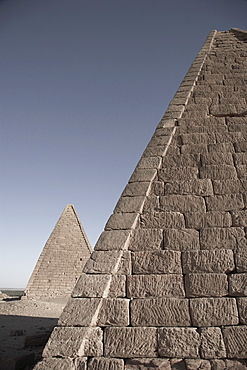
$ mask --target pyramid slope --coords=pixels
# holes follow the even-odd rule
[[[91,253],[91,247],[84,230],[81,224],[73,205],[67,205],[54,228],[41,254],[30,278],[23,296],[28,299],[37,299],[48,300],[56,298],[68,298],[81,274],[83,268]]]
[[[245,229],[247,225],[246,210],[247,119],[246,98],[247,91],[246,78],[247,35],[245,31],[234,29],[224,32],[212,31],[184,79],[157,128],[105,227],[88,262],[59,320],[59,326],[55,328],[43,352],[43,361],[36,365],[35,370],[47,369],[130,370],[151,369],[247,369],[247,289],[247,247]]]

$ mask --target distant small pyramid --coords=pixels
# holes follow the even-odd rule
[[[54,228],[41,254],[30,278],[23,296],[28,299],[37,299],[46,300],[69,297],[77,281],[81,274],[82,270],[92,251],[90,244],[73,205],[67,205]]]

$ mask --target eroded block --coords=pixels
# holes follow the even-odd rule
[[[87,370],[124,370],[124,361],[123,359],[111,358],[105,358],[95,357],[90,359],[89,358]]]
[[[140,216],[140,221],[142,229],[143,228],[157,228],[159,229],[172,227],[175,228],[183,228],[185,227],[185,223],[183,214],[179,212],[164,212],[160,211],[160,212],[147,213]]]
[[[169,195],[161,197],[160,198],[160,206],[162,211],[179,212],[195,212],[199,211],[202,212],[206,212],[206,208],[204,200],[204,199],[205,198],[194,195]]]
[[[211,212],[202,213],[200,212],[196,212],[186,213],[185,216],[186,226],[189,228],[193,228],[198,229],[212,227],[228,227],[232,226],[232,221],[231,214],[228,212],[223,212],[213,211]]]
[[[194,274],[188,274],[185,276],[186,296],[189,297],[219,297],[223,296],[228,295],[228,282],[226,274],[206,273],[200,274],[199,272]]]
[[[132,232],[128,249],[132,251],[153,250],[159,250],[161,249],[161,245],[163,241],[163,230],[161,229],[137,229],[132,231]]]
[[[247,273],[240,273],[238,274],[231,274],[229,277],[229,294],[233,296],[247,296]]]
[[[213,190],[212,183],[210,179],[194,179],[186,181],[181,181],[169,182],[165,184],[165,194],[167,195],[172,194],[187,195],[191,194],[201,196],[206,196],[213,195]]]
[[[164,232],[164,249],[178,250],[182,251],[191,250],[195,250],[200,249],[199,238],[199,233],[197,230],[185,228],[183,229],[175,229],[169,228],[171,229],[165,229]]]
[[[243,228],[231,227],[229,228],[205,228],[200,230],[200,237],[201,249],[209,249],[222,248],[227,249],[225,248],[236,249],[241,243],[241,239],[245,239],[245,234]]]
[[[122,250],[127,249],[129,234],[130,236],[130,231],[128,230],[108,230],[110,231],[105,231],[101,234],[99,239],[96,244],[94,251],[106,250]]]
[[[223,328],[222,327],[223,338],[225,343],[227,355],[228,358],[234,358],[238,359],[245,358],[247,357],[247,326],[242,325],[244,326],[234,326],[236,327],[231,326]]]
[[[136,252],[132,253],[132,268],[134,274],[167,274],[165,273],[177,274],[181,273],[182,269],[181,264],[181,253],[178,251],[158,250],[160,251],[156,251]]]
[[[244,203],[242,194],[226,194],[224,195],[220,195],[210,196],[206,198],[207,209],[210,211],[227,211],[236,210],[244,208]]]
[[[226,351],[221,330],[219,327],[208,327],[206,328],[202,328],[200,332],[201,334],[201,347],[200,349],[202,358],[208,359],[225,358],[226,356]]]

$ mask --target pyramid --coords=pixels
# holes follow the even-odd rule
[[[245,229],[247,225],[246,200],[247,179],[246,175],[247,153],[247,83],[247,32],[237,29],[222,32],[212,31],[189,70],[158,126],[106,225],[60,318],[43,352],[43,359],[34,369],[127,370],[163,369],[198,370],[247,369],[247,247]]]
[[[67,205],[62,213],[41,254],[26,287],[24,294],[24,298],[42,300],[65,299],[69,297],[79,277],[86,262],[90,256],[92,249],[73,205]]]

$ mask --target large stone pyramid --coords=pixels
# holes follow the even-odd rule
[[[247,32],[235,29],[225,32],[211,32],[179,88],[157,128],[106,225],[62,315],[43,352],[43,360],[34,369],[127,370],[164,369],[208,370],[247,369],[247,248],[245,228],[247,224],[246,214],[247,112]]]
[[[92,251],[90,244],[73,205],[67,205],[64,210],[49,238],[41,254],[30,278],[24,294],[24,298],[31,299],[35,299],[48,300],[69,298],[78,278],[80,277],[82,270]]]

